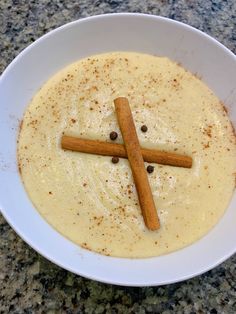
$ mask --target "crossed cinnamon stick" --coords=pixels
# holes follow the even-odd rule
[[[71,136],[63,135],[61,139],[61,147],[66,150],[76,151],[79,152],[99,155],[106,156],[111,156],[123,158],[128,158],[126,150],[124,145],[122,144],[113,143],[96,140],[92,140],[79,138]],[[145,162],[154,163],[173,166],[177,167],[190,168],[192,167],[192,158],[188,156],[179,154],[151,149],[146,149],[141,147],[141,151],[143,158]]]
[[[180,167],[191,168],[192,164],[192,157],[149,149],[144,149],[140,147],[135,127],[127,98],[120,97],[114,100],[115,107],[118,120],[124,142],[124,145],[105,142],[95,140],[89,140],[63,135],[61,141],[61,145],[63,149],[101,155],[122,157],[124,158],[128,158],[130,163],[135,184],[144,221],[148,229],[153,230],[159,229],[160,225],[152,194],[147,175],[144,165],[144,161]]]
[[[153,230],[159,229],[160,225],[151,190],[148,179],[146,170],[144,166],[144,162],[137,135],[131,111],[129,105],[128,101],[125,97],[121,97],[114,100],[115,107],[118,120],[127,153],[133,176],[135,184],[144,221],[148,229]]]

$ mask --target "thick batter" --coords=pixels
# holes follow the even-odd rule
[[[223,214],[231,198],[235,185],[236,159],[236,145],[232,126],[222,104],[203,82],[177,64],[165,58],[136,53],[115,52],[90,57],[79,61],[62,70],[49,80],[37,93],[26,110],[19,137],[18,152],[19,167],[25,187],[36,208],[47,221],[63,235],[83,247],[102,254],[123,257],[146,257],[164,254],[185,247],[203,236],[216,224]],[[111,158],[61,150],[60,143],[62,134],[106,141],[110,141],[109,137],[110,131],[116,131],[118,135],[117,143],[123,143],[114,110],[113,100],[120,96],[128,97],[130,103],[140,143],[144,147],[175,152],[192,156],[193,160],[192,170],[154,164],[156,170],[148,176],[161,223],[161,229],[155,232],[147,230],[144,224],[128,160],[122,159],[116,164],[111,163]],[[139,128],[144,124],[149,128],[145,134]]]

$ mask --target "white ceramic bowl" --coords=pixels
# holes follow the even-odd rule
[[[5,218],[17,233],[33,248],[48,259],[60,266],[77,274],[93,279],[108,283],[133,286],[143,286],[158,285],[176,282],[198,275],[214,267],[232,255],[236,250],[236,195],[233,196],[231,203],[222,219],[206,236],[192,245],[173,253],[164,256],[144,259],[124,259],[103,256],[78,247],[54,230],[38,213],[27,196],[18,173],[16,155],[18,126],[27,105],[32,97],[44,82],[60,69],[80,58],[99,53],[111,51],[135,51],[166,56],[181,63],[193,73],[197,73],[227,106],[231,118],[235,127],[236,117],[236,58],[229,50],[207,35],[187,25],[164,18],[149,15],[135,14],[111,14],[92,17],[70,23],[51,32],[39,39],[23,51],[8,67],[2,75],[0,83],[0,207]]]

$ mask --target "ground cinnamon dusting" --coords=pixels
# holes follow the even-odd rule
[[[23,119],[22,119],[19,124],[19,132],[21,132],[23,125]]]
[[[64,70],[39,91],[39,97],[34,98],[25,114],[23,127],[20,128],[19,147],[19,167],[24,183],[39,211],[60,232],[79,245],[105,255],[128,257],[145,257],[164,254],[185,246],[202,236],[221,218],[236,181],[235,168],[232,164],[235,160],[235,131],[230,125],[227,114],[213,94],[191,74],[167,59],[131,53],[116,53],[112,54],[90,57],[90,61],[86,60],[80,61]],[[189,169],[176,168],[172,166],[155,164],[155,171],[148,177],[155,201],[158,206],[162,227],[156,232],[151,232],[145,229],[143,222],[136,189],[132,184],[133,178],[127,159],[121,158],[117,165],[111,164],[111,157],[104,156],[100,157],[75,151],[62,150],[59,145],[62,133],[76,137],[115,144],[123,144],[122,137],[117,138],[117,142],[111,142],[109,138],[110,131],[119,129],[114,111],[113,100],[121,95],[128,95],[140,144],[144,147],[193,157],[193,167]],[[140,126],[147,124],[148,132],[142,133]],[[43,205],[38,195],[44,198],[49,208]],[[54,215],[50,208],[55,208],[58,215]],[[62,190],[66,192],[67,200],[63,197]],[[93,220],[94,216],[105,218]],[[228,161],[223,164],[222,157]],[[35,193],[40,186],[40,192]],[[53,196],[48,192],[53,190]]]
[[[22,171],[20,163],[18,161],[18,170],[21,175],[22,173]]]

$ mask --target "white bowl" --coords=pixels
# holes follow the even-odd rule
[[[44,82],[60,69],[80,58],[99,53],[111,51],[135,51],[166,56],[181,63],[186,68],[200,76],[225,104],[229,110],[230,118],[236,126],[236,58],[229,50],[207,35],[187,25],[164,18],[149,15],[135,14],[110,14],[92,17],[70,23],[51,32],[39,39],[23,51],[8,67],[3,74],[0,81],[0,146],[0,180],[1,184],[0,195],[0,205],[3,215],[16,232],[32,247],[49,260],[66,269],[82,276],[108,283],[132,286],[143,286],[160,285],[184,280],[202,273],[214,267],[228,258],[236,251],[236,195],[233,196],[231,203],[222,219],[206,236],[192,245],[173,253],[158,257],[142,259],[126,259],[103,256],[86,250],[79,247],[65,238],[51,227],[39,214],[32,204],[25,191],[18,172],[16,155],[18,126],[27,105],[32,97]]]

